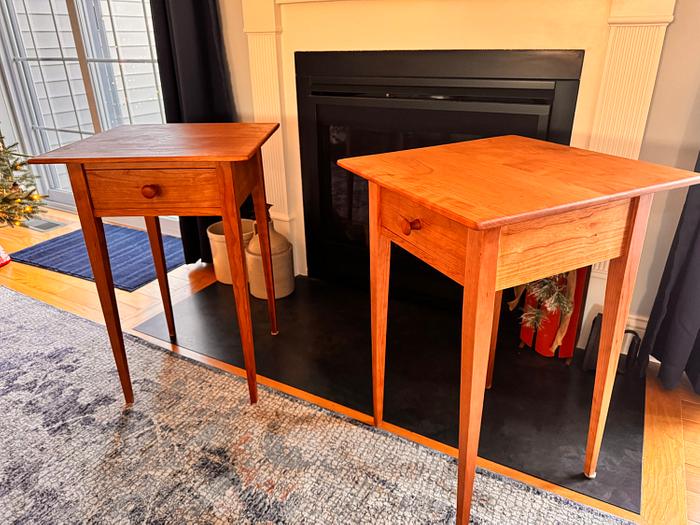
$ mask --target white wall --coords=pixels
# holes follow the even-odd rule
[[[640,158],[644,160],[693,170],[700,146],[700,0],[677,0],[674,20],[668,28]],[[678,220],[685,198],[685,189],[657,195],[652,210],[631,309],[632,324],[644,325],[651,311]]]

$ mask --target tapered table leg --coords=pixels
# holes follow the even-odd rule
[[[486,389],[490,389],[492,386],[494,369],[499,326],[502,297],[502,289],[496,292],[495,297],[493,319],[492,324],[490,349],[486,385]]]
[[[109,257],[102,220],[93,216],[93,209],[82,165],[78,164],[67,165],[80,222],[88,253],[99,298],[119,377],[126,403],[130,404],[134,402],[134,397],[132,388],[114,288]]]
[[[251,404],[257,402],[257,386],[252,323],[245,262],[241,220],[234,185],[233,173],[230,163],[220,163],[218,169],[220,186],[222,194],[222,219],[229,262],[231,271],[233,291],[235,299],[237,316],[242,348]]]
[[[629,307],[633,292],[648,218],[652,200],[652,194],[633,199],[628,220],[626,242],[621,256],[610,261],[607,278],[599,348],[584,468],[584,474],[590,478],[595,478],[598,459],[621,349],[626,321],[629,313]]]
[[[382,232],[380,217],[380,205],[381,191],[377,185],[370,181],[369,186],[370,286],[371,304],[372,371],[374,425],[379,426],[383,420],[384,379],[385,371],[386,342],[390,265],[391,242]]]
[[[271,335],[278,335],[278,330],[275,299],[274,279],[268,222],[267,219],[267,207],[261,153],[256,154],[257,183],[252,190],[252,196],[260,244],[267,297],[268,312],[271,328]]]
[[[468,230],[464,284],[460,386],[459,447],[458,464],[457,511],[457,523],[466,525],[469,521],[482,414],[494,310],[496,275],[500,229],[482,231]]]
[[[167,264],[162,243],[162,237],[160,225],[158,217],[144,217],[158,282],[164,309],[165,316],[169,334],[171,340],[175,339],[176,335],[173,311],[167,276]]]

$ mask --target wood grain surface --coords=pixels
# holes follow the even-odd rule
[[[620,256],[610,261],[606,284],[598,355],[597,362],[584,469],[585,476],[595,477],[598,459],[619,359],[626,324],[645,236],[653,195],[644,195],[634,199],[630,206],[623,252]]]
[[[466,248],[466,258],[462,315],[459,430],[458,482],[457,493],[457,525],[468,524],[470,520],[470,512],[485,391],[489,358],[495,298],[495,285],[500,229],[493,229],[482,232],[468,229]]]
[[[559,214],[536,218],[502,227],[497,283],[497,288],[502,289],[616,258],[621,255],[627,229],[627,221],[630,199],[625,199],[591,207],[569,211]]]
[[[86,175],[93,205],[97,216],[134,215],[138,216],[155,215],[215,215],[222,204],[215,169],[172,168],[164,169],[137,169],[133,167],[129,169],[109,170],[87,170]],[[150,199],[142,193],[143,186],[154,186],[158,192]]]
[[[222,161],[237,161],[250,159],[261,146],[280,125],[276,123],[188,123],[186,124],[149,124],[120,126],[44,154],[32,158],[28,161],[33,164],[108,162],[153,161],[201,161],[205,162]]]
[[[385,194],[375,183],[369,183],[368,189],[369,193],[370,257],[371,261],[370,270],[371,331],[372,349],[372,382],[374,426],[380,426],[383,420],[383,408],[385,377],[388,301],[391,253],[391,241],[382,225],[381,208]]]
[[[628,159],[518,136],[503,136],[465,142],[343,159],[337,161],[341,167],[411,199],[471,228],[485,229],[607,202],[699,183],[700,174],[669,167]]]
[[[380,221],[383,229],[388,230],[387,235],[396,243],[459,283],[463,280],[465,268],[465,254],[467,235],[467,228],[462,224],[452,220],[395,192],[383,188],[377,190],[381,192]],[[413,230],[406,228],[413,221],[418,221],[421,229]]]

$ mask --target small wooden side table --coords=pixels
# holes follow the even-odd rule
[[[121,126],[33,158],[31,164],[66,164],[124,396],[127,403],[133,403],[134,399],[114,289],[102,218],[114,216],[144,216],[171,339],[175,339],[175,328],[158,216],[222,216],[236,304],[236,308],[251,403],[258,401],[252,325],[241,230],[240,205],[252,193],[263,257],[271,333],[277,334],[277,325],[263,173],[260,148],[279,126],[275,123],[266,124],[222,123],[218,124],[169,124]]]
[[[457,523],[468,524],[476,463],[495,300],[499,290],[610,259],[604,306],[604,315],[584,465],[585,476],[595,477],[596,467],[653,193],[700,182],[699,174],[516,136],[502,137],[339,160],[339,165],[369,181],[373,389],[374,424],[382,426],[390,250],[392,241],[464,286],[462,324]]]

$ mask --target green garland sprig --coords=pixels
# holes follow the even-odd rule
[[[526,291],[532,295],[537,301],[537,306],[528,305],[527,304],[521,317],[523,325],[533,328],[540,328],[549,313],[560,311],[562,316],[569,314],[573,308],[573,302],[567,295],[565,274],[558,274],[553,276],[535,281],[527,284]]]

